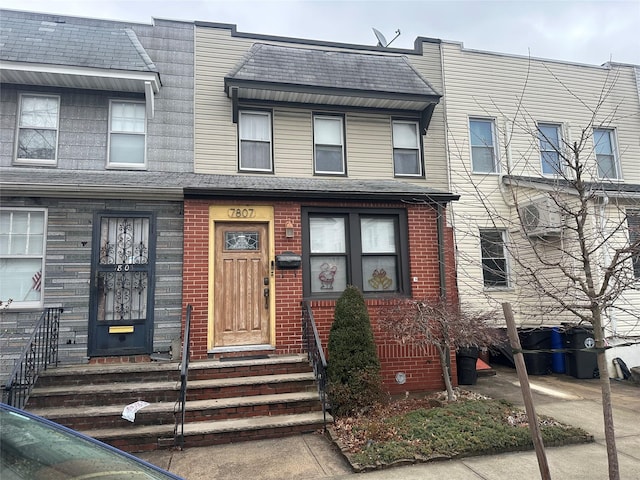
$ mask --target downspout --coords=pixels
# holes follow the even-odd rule
[[[441,203],[437,203],[437,244],[438,254],[439,276],[439,280],[440,298],[446,301],[446,296],[447,292],[446,287],[445,252],[444,238],[443,207]]]

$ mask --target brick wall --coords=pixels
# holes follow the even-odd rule
[[[185,254],[183,303],[193,305],[192,322],[192,359],[207,359],[208,285],[208,255],[209,227],[208,206],[220,203],[233,204],[229,201],[185,200]],[[378,348],[384,382],[391,393],[401,393],[405,391],[439,390],[444,388],[439,359],[435,349],[429,349],[425,352],[397,343],[378,328],[378,319],[394,300],[366,299]],[[370,204],[355,203],[331,203],[331,206],[368,206],[396,208],[403,207],[407,209],[409,229],[410,273],[413,298],[438,298],[440,288],[437,243],[437,211],[428,205]],[[276,308],[276,353],[298,353],[302,351],[301,338],[301,301],[303,297],[302,270],[275,270]],[[274,231],[276,255],[285,251],[302,252],[301,236],[300,204],[296,202],[274,202]],[[313,300],[311,306],[322,342],[326,349],[335,306],[335,300]],[[446,228],[445,235],[447,271],[447,291],[450,299],[456,300],[453,236],[450,228]],[[396,372],[406,373],[407,380],[404,385],[398,385],[395,380]],[[285,231],[287,222],[292,222],[294,229],[294,238],[286,238]],[[452,360],[455,375],[455,355]]]

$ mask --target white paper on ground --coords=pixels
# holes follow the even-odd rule
[[[135,421],[136,412],[145,407],[151,404],[147,402],[143,401],[137,401],[133,403],[126,406],[125,407],[122,413],[122,418],[123,418],[131,422]]]

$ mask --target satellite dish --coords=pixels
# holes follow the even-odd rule
[[[385,48],[389,46],[400,34],[400,29],[396,30],[396,36],[390,41],[388,43],[385,37],[380,31],[375,28],[372,28],[373,31],[378,41],[378,42],[377,46]]]

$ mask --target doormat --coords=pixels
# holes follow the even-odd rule
[[[241,356],[233,357],[234,356],[227,357],[222,357],[218,360],[222,362],[229,361],[244,361],[262,359],[266,359],[270,357],[267,355],[249,355],[247,356]]]

